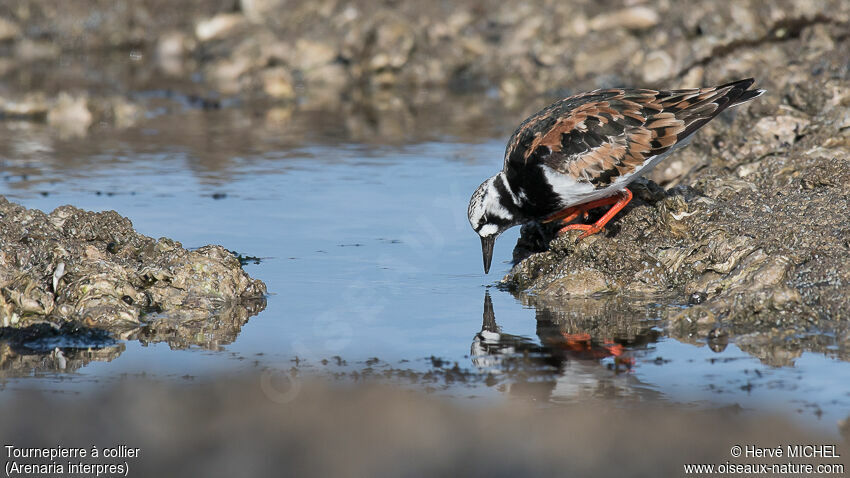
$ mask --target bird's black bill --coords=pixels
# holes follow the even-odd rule
[[[494,245],[496,237],[494,236],[489,236],[487,237],[481,237],[482,250],[484,267],[485,274],[488,274],[489,272],[492,260]]]

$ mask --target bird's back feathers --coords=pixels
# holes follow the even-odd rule
[[[749,90],[754,79],[744,79],[715,87],[661,91],[642,89],[616,89],[598,90],[562,99],[525,120],[509,140],[505,156],[504,170],[508,178],[520,175],[525,167],[543,165],[580,183],[590,183],[595,189],[603,189],[611,185],[616,179],[634,174],[651,161],[673,148],[728,107],[751,100],[765,91],[757,89]]]

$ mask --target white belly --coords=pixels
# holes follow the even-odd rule
[[[560,208],[565,208],[585,203],[610,196],[623,189],[636,179],[651,171],[655,166],[676,150],[684,146],[690,141],[691,136],[676,144],[667,151],[659,155],[651,157],[632,173],[618,178],[605,188],[597,189],[590,183],[577,181],[569,175],[560,173],[545,165],[541,165],[544,175],[554,190],[561,198]]]

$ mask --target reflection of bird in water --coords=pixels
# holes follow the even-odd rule
[[[634,348],[641,349],[647,343],[654,341],[657,336],[647,325],[645,333],[637,335],[628,340],[617,338],[598,339],[587,331],[575,330],[575,324],[568,325],[553,312],[545,309],[537,310],[537,333],[540,343],[526,337],[504,333],[496,323],[493,305],[489,293],[485,293],[483,321],[481,331],[475,335],[471,348],[472,364],[495,375],[500,375],[511,394],[531,397],[538,400],[560,400],[587,397],[640,397],[652,392],[632,374],[626,373],[634,364]]]
[[[577,357],[588,359],[604,359],[610,357],[614,358],[615,370],[619,371],[622,367],[629,370],[635,363],[634,358],[626,354],[626,350],[622,344],[616,342],[611,338],[606,338],[601,341],[594,341],[590,334],[582,332],[578,333],[560,332],[560,330],[555,338],[549,337],[547,340],[553,348],[561,348],[567,353]]]
[[[542,353],[542,348],[529,339],[521,336],[502,333],[500,327],[496,324],[493,306],[489,292],[485,292],[483,322],[481,331],[475,335],[471,348],[471,355],[473,364],[481,368],[492,368],[498,373],[499,366],[503,358],[519,354],[525,355]]]

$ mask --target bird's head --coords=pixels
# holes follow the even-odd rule
[[[505,201],[499,188],[496,184],[499,179],[498,175],[486,180],[478,187],[471,197],[468,209],[468,218],[472,228],[480,235],[485,273],[488,273],[491,265],[494,245],[496,238],[503,232],[518,223],[516,216],[504,206],[511,200]]]

